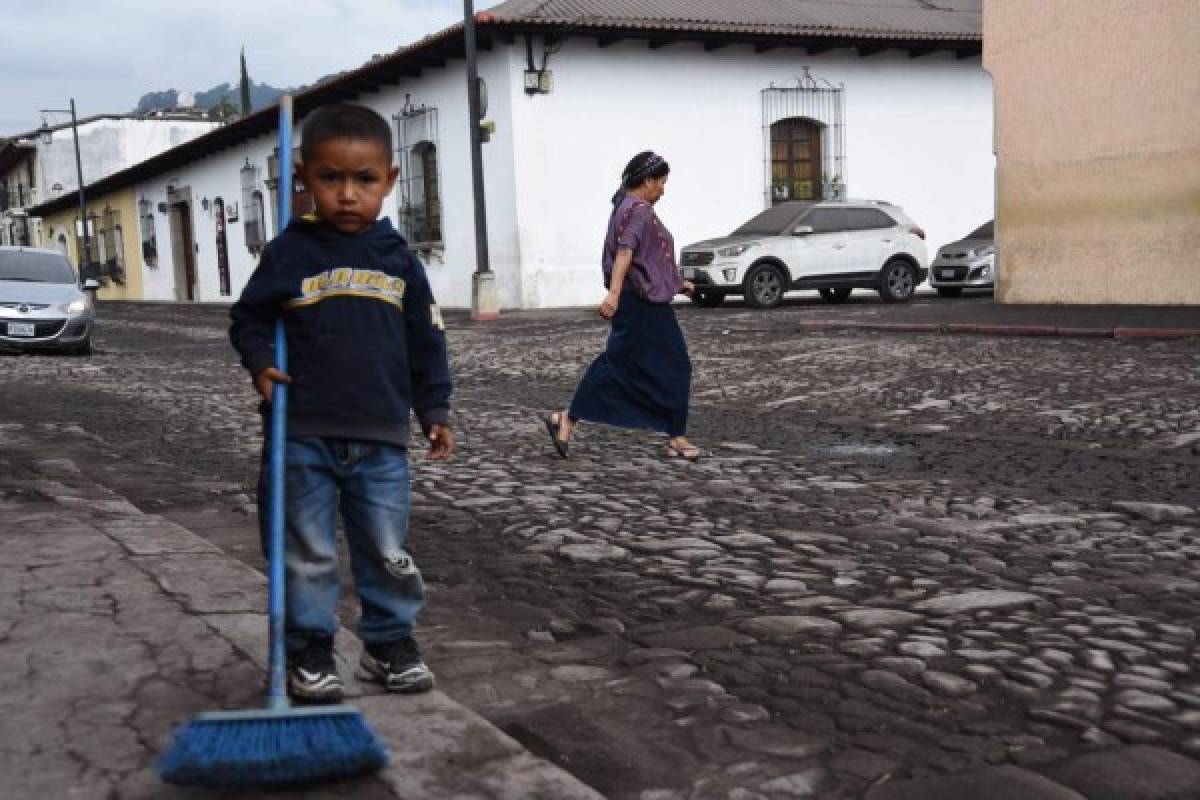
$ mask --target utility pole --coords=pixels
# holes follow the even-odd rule
[[[81,286],[85,280],[85,265],[90,263],[90,238],[86,211],[85,188],[81,162],[75,101],[71,97],[69,110],[61,109],[40,109],[43,115],[53,113],[70,114],[74,144],[74,149],[77,172],[80,222],[83,242],[83,251],[79,254],[78,263],[79,273],[78,280]],[[42,140],[45,145],[49,146],[54,138],[51,130],[43,117],[43,124],[40,130]]]
[[[482,143],[480,85],[478,74],[476,23],[472,0],[464,0],[464,36],[467,82],[468,110],[469,121],[476,252],[476,271],[473,276],[472,289],[472,319],[481,321],[494,320],[500,316],[495,284],[495,277],[490,268],[489,258],[482,156]]]

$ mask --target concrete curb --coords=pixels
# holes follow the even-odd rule
[[[827,330],[854,330],[874,332],[896,332],[987,335],[994,336],[1033,336],[1067,338],[1160,339],[1174,339],[1200,337],[1200,328],[1154,328],[1132,327],[1096,328],[1022,324],[898,322],[893,323],[861,322],[850,320],[802,321],[796,324],[797,331],[804,332]]]
[[[556,800],[602,800],[602,796],[559,767],[528,752],[525,747],[474,712],[439,691],[407,696],[389,694],[377,685],[360,681],[355,671],[362,642],[350,632],[341,629],[335,642],[340,671],[347,685],[347,701],[359,707],[393,752],[393,763],[378,776],[396,798],[433,797]],[[84,505],[78,491],[48,480],[37,487],[54,500],[58,515],[98,540],[105,540],[130,571],[143,573],[172,610],[166,618],[198,621],[262,673],[266,671],[267,623],[263,608],[267,579],[259,572],[241,563],[187,528],[159,516],[145,514],[108,489],[90,488]],[[305,798],[343,796],[315,786],[305,790]],[[138,777],[147,787],[158,784],[147,768]],[[119,605],[130,604],[130,598],[115,597]],[[180,635],[173,631],[162,635],[167,639]]]

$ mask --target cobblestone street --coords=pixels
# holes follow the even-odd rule
[[[825,318],[883,320],[889,308],[872,299],[832,307],[805,299],[770,312],[679,307],[695,370],[691,432],[707,454],[698,464],[662,460],[653,436],[582,425],[566,462],[554,458],[539,416],[565,405],[581,371],[602,346],[607,325],[587,311],[515,312],[484,326],[448,313],[460,451],[445,465],[415,459],[412,546],[431,589],[421,637],[442,689],[525,745],[616,800],[797,798],[1165,800],[1200,797],[1200,401],[1200,342],[819,330],[808,324]],[[0,472],[104,488],[197,533],[249,565],[261,569],[252,496],[261,439],[252,390],[227,341],[224,308],[105,305],[93,358],[0,355]]]

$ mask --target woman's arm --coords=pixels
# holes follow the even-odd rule
[[[612,319],[617,309],[624,280],[632,263],[633,251],[629,249],[619,249],[613,263],[609,292],[599,308],[599,313],[606,319]]]

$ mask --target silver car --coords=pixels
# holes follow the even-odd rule
[[[939,249],[930,269],[929,283],[944,297],[957,297],[966,289],[993,289],[995,278],[994,220],[984,224],[959,241],[944,246]]]
[[[95,320],[95,304],[89,292],[99,288],[99,283],[93,280],[85,281],[81,288],[69,262],[62,254],[54,250],[7,246],[0,246],[0,348],[27,350],[46,349],[66,351],[85,355],[91,353]]]

